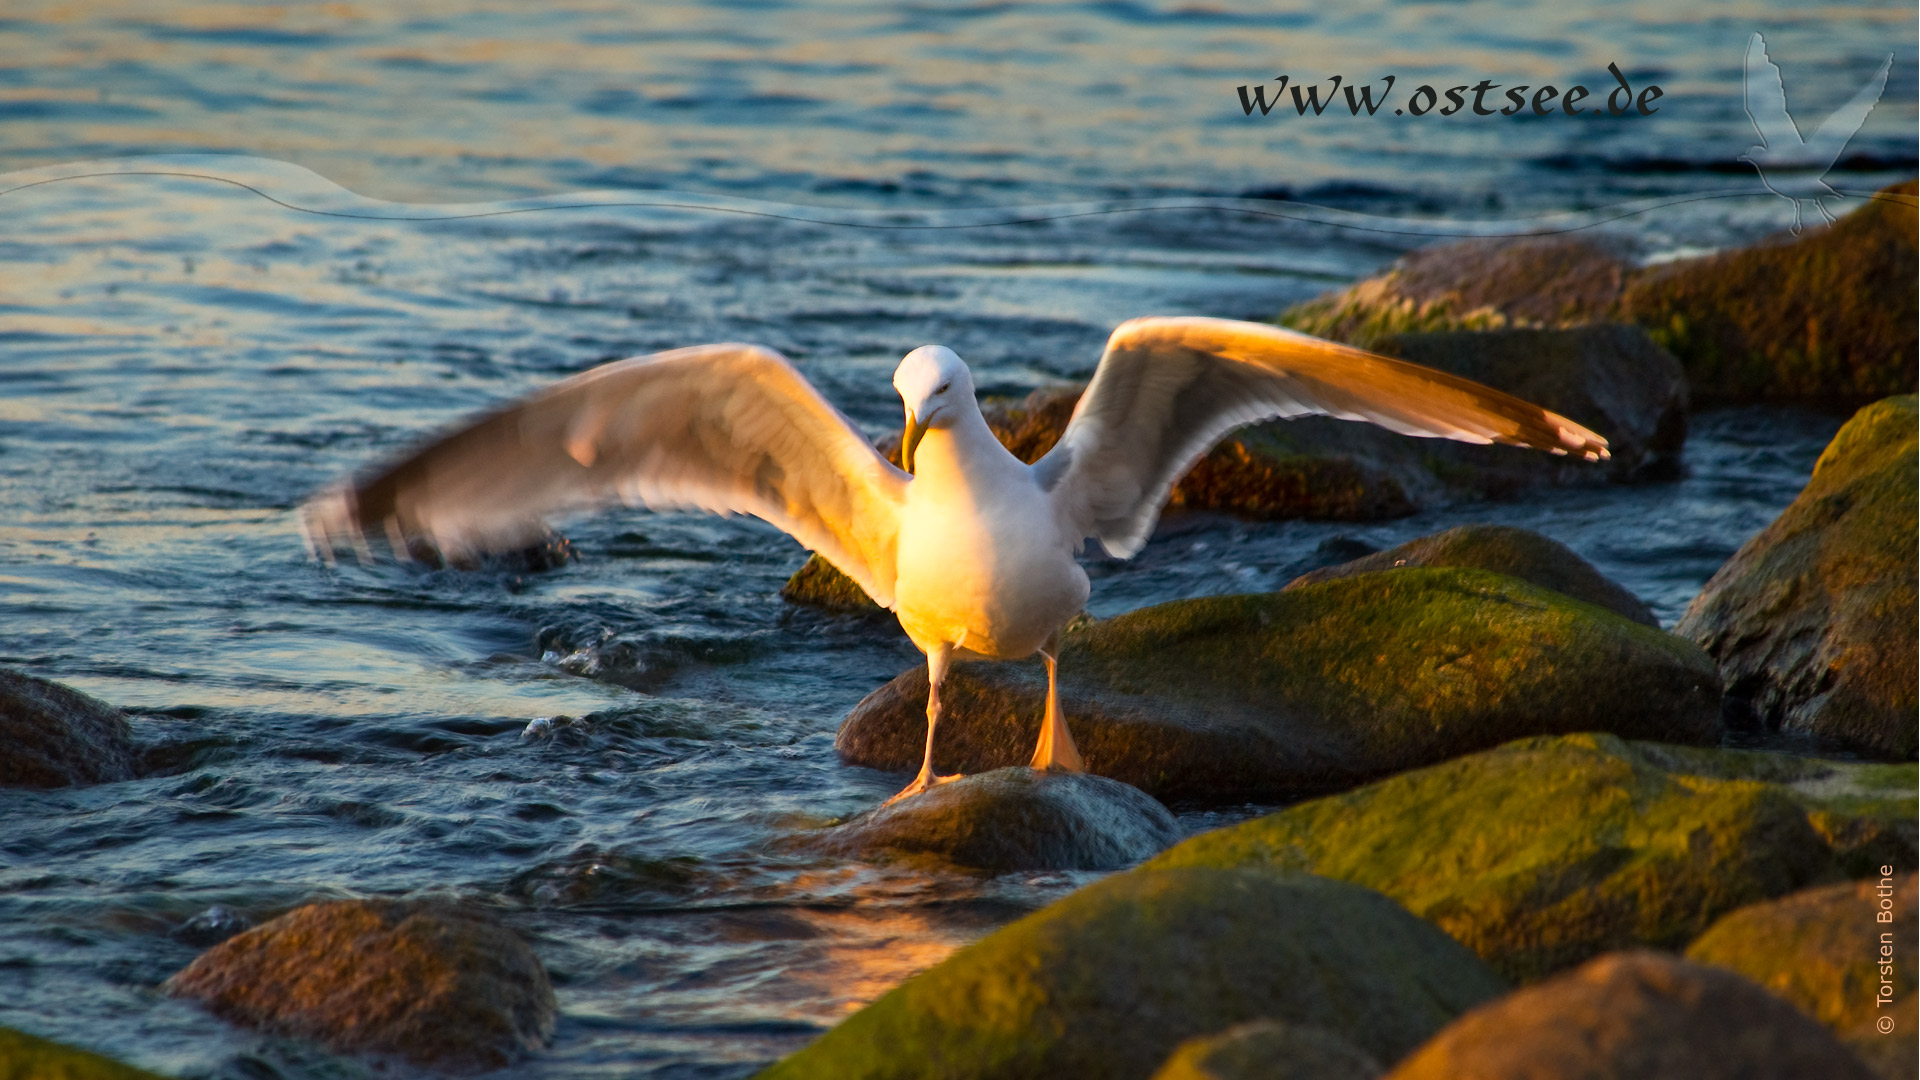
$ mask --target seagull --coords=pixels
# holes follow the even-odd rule
[[[303,503],[298,517],[311,555],[330,562],[341,545],[371,561],[378,542],[403,561],[415,554],[458,562],[543,541],[553,515],[616,504],[752,515],[771,523],[830,561],[896,617],[929,666],[925,755],[918,775],[890,803],[952,780],[933,771],[942,684],[953,660],[1043,658],[1049,680],[1033,768],[1085,770],[1057,698],[1057,656],[1062,627],[1085,608],[1090,580],[1075,558],[1089,538],[1114,557],[1130,557],[1146,543],[1175,481],[1232,429],[1275,418],[1320,415],[1373,423],[1404,435],[1525,446],[1596,461],[1609,457],[1607,440],[1567,418],[1470,380],[1270,325],[1201,317],[1149,317],[1118,326],[1056,446],[1030,466],[1001,446],[981,413],[969,368],[950,348],[928,344],[905,355],[892,380],[905,408],[901,469],[894,466],[781,355],[751,343],[702,345],[607,363],[502,407],[380,468],[336,484]]]
[[[1765,187],[1791,202],[1796,213],[1791,232],[1797,236],[1802,230],[1802,200],[1810,200],[1830,224],[1837,219],[1821,200],[1840,195],[1823,181],[1827,173],[1882,95],[1893,58],[1891,52],[1875,74],[1847,103],[1829,115],[1809,139],[1804,139],[1788,111],[1780,69],[1769,60],[1761,33],[1752,33],[1746,51],[1743,79],[1745,109],[1762,141],[1737,159],[1754,165]],[[1812,175],[1782,176],[1782,172],[1806,170]]]

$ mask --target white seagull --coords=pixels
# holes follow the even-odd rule
[[[1147,541],[1174,482],[1230,430],[1272,418],[1322,415],[1374,423],[1406,435],[1525,446],[1597,460],[1608,457],[1607,440],[1571,420],[1470,380],[1268,325],[1198,317],[1132,319],[1116,329],[1058,444],[1030,467],[998,442],[979,409],[969,369],[953,351],[935,344],[915,349],[899,364],[892,383],[905,403],[904,470],[895,467],[777,351],[749,344],[710,344],[612,362],[559,382],[437,439],[398,461],[320,492],[299,513],[311,553],[329,560],[342,543],[370,559],[370,539],[383,539],[397,558],[417,544],[454,559],[524,547],[545,538],[550,515],[614,503],[747,514],[767,520],[828,559],[896,617],[928,662],[927,747],[919,774],[892,802],[953,778],[933,773],[942,682],[953,658],[1019,659],[1040,653],[1050,681],[1033,767],[1084,769],[1058,704],[1056,659],[1060,628],[1084,608],[1090,581],[1074,557],[1090,537],[1115,557],[1130,557]]]
[[[1837,220],[1821,199],[1840,195],[1823,181],[1826,174],[1882,95],[1893,58],[1891,52],[1875,74],[1847,103],[1829,115],[1810,138],[1804,138],[1788,111],[1780,69],[1769,60],[1761,33],[1754,32],[1749,39],[1743,73],[1743,94],[1746,111],[1762,141],[1737,159],[1754,165],[1765,187],[1792,203],[1796,216],[1791,230],[1796,236],[1802,231],[1802,200],[1810,200],[1830,224]],[[1799,170],[1801,176],[1785,175]]]

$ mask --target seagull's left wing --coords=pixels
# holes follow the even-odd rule
[[[1470,380],[1269,325],[1199,317],[1133,319],[1117,328],[1059,443],[1033,467],[1071,529],[1098,539],[1113,556],[1129,557],[1144,544],[1174,483],[1221,438],[1237,427],[1274,418],[1319,415],[1371,422],[1406,435],[1524,446],[1598,460],[1608,456],[1607,440],[1565,417]]]
[[[301,523],[311,546],[328,557],[337,543],[368,554],[367,536],[383,537],[401,558],[420,540],[453,557],[522,547],[541,539],[552,514],[616,502],[758,516],[787,532],[855,579],[878,604],[893,606],[897,522],[909,476],[893,466],[776,351],[754,345],[722,344],[693,347],[610,363],[574,376],[440,438],[379,471],[320,493],[301,508]]]
[[[1775,154],[1785,155],[1799,149],[1804,144],[1800,132],[1789,114],[1780,71],[1768,57],[1762,35],[1756,32],[1751,35],[1743,66],[1743,97],[1746,111],[1764,145]]]
[[[1807,141],[1808,154],[1818,165],[1829,166],[1836,160],[1847,143],[1864,123],[1868,115],[1883,94],[1893,58],[1891,53],[1873,77],[1845,104],[1828,116]]]

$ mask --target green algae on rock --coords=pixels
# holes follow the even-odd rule
[[[0,1028],[0,1080],[161,1080],[156,1074],[131,1067],[96,1054],[9,1029]]]
[[[1749,541],[1714,575],[1681,619],[1675,631],[1699,642],[1717,661],[1731,699],[1748,704],[1756,721],[1768,729],[1802,733],[1880,758],[1912,760],[1920,746],[1920,730],[1916,730],[1916,580],[1920,567],[1916,549],[1920,499],[1916,498],[1920,412],[1912,395],[1879,402],[1856,412],[1823,453],[1805,490],[1776,520]]]
[[[833,850],[870,856],[883,853],[934,856],[963,867],[999,872],[1023,870],[1116,870],[1136,863],[1174,844],[1182,835],[1177,820],[1157,801],[1132,786],[1092,774],[1046,771],[1019,766],[969,776],[934,787],[919,796],[872,810],[825,832],[819,840]]]
[[[1123,873],[1085,888],[976,942],[893,990],[761,1075],[768,1080],[918,1078],[1094,1077],[1145,1080],[1181,1041],[1248,1020],[1275,1018],[1326,1029],[1381,1060],[1396,1060],[1464,1010],[1498,995],[1504,986],[1478,959],[1444,934],[1375,892],[1309,875],[1190,868],[1182,870]]]
[[[1463,1016],[1397,1066],[1387,1080],[1555,1080],[1576,1076],[1586,1080],[1872,1080],[1864,1065],[1833,1035],[1780,999],[1731,972],[1646,950],[1602,956],[1577,970],[1521,990]]]
[[[1916,991],[1916,980],[1910,963],[1918,945],[1916,917],[1920,915],[1920,887],[1913,873],[1891,874],[1810,889],[1738,909],[1718,920],[1686,949],[1688,959],[1734,970],[1792,1003],[1839,1034],[1871,1024],[1898,998]],[[1882,979],[1883,933],[1890,967]]]
[[[134,776],[134,750],[129,726],[122,711],[67,686],[0,668],[0,787],[60,787],[129,780]]]
[[[1610,950],[1638,945],[1681,948],[1722,915],[1748,904],[1785,894],[1837,874],[1837,854],[1809,813],[1854,817],[1858,790],[1878,790],[1877,766],[1794,759],[1760,752],[1670,748],[1596,733],[1526,739],[1189,839],[1145,864],[1145,869],[1205,866],[1309,871],[1377,889],[1454,935],[1509,978],[1533,980]],[[1777,768],[1799,783],[1750,778]],[[1915,811],[1911,774],[1902,812],[1911,819]],[[1901,865],[1915,865],[1909,848]]]
[[[1160,605],[1068,630],[1060,661],[1062,704],[1090,771],[1134,785],[1161,799],[1216,803],[1279,799],[1333,790],[1533,734],[1595,730],[1679,742],[1710,743],[1720,738],[1719,683],[1708,658],[1689,642],[1518,579],[1468,568],[1417,568],[1358,576],[1271,594],[1212,597]],[[943,687],[944,717],[934,754],[939,771],[973,773],[1023,763],[1029,758],[1043,704],[1045,683],[1037,664],[957,664]],[[841,726],[835,747],[850,764],[893,770],[917,768],[924,748],[925,670],[917,666],[862,700]]]
[[[1323,1029],[1271,1020],[1260,1020],[1237,1025],[1218,1034],[1193,1038],[1181,1043],[1151,1080],[1373,1080],[1384,1071],[1376,1060],[1347,1041]]]
[[[1566,546],[1533,531],[1509,526],[1478,524],[1459,526],[1342,564],[1318,569],[1294,579],[1283,588],[1294,589],[1351,576],[1406,567],[1471,567],[1504,574],[1606,609],[1645,626],[1658,627],[1658,621],[1644,602],[1604,575]]]

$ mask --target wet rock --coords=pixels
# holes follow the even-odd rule
[[[1730,969],[1760,984],[1840,1034],[1871,1025],[1901,997],[1915,992],[1916,918],[1920,893],[1914,873],[1894,874],[1890,865],[1885,876],[1809,889],[1774,900],[1741,908],[1721,918],[1685,950],[1688,959]],[[1913,1028],[1907,1028],[1908,1049],[1913,1050]],[[1883,947],[1882,933],[1893,935]]]
[[[1185,1040],[1153,1076],[1153,1080],[1373,1080],[1384,1071],[1370,1055],[1324,1029],[1263,1019],[1239,1025],[1219,1034]]]
[[[1499,994],[1503,984],[1464,948],[1382,896],[1360,888],[1306,875],[1193,869],[1124,873],[1096,883],[983,939],[895,989],[762,1075],[767,1078],[818,1077],[848,1080],[937,1075],[974,1078],[1059,1077],[1147,1078],[1180,1042],[1248,1020],[1272,1018],[1326,1029],[1381,1060],[1396,1060],[1463,1010]]]
[[[1389,550],[1370,554],[1343,564],[1314,570],[1293,580],[1284,588],[1293,589],[1362,574],[1406,567],[1473,567],[1513,577],[1601,607],[1649,627],[1660,625],[1650,609],[1632,593],[1606,577],[1565,545],[1529,530],[1499,525],[1466,525],[1414,540]]]
[[[1608,735],[1582,734],[1524,740],[1191,838],[1145,864],[1147,869],[1198,866],[1309,871],[1377,889],[1441,927],[1511,979],[1533,980],[1610,950],[1643,945],[1679,949],[1728,912],[1832,877],[1845,860],[1813,818],[1912,817],[1916,771],[1890,778],[1894,767],[1828,762],[1765,753],[1633,743]],[[1899,860],[1902,868],[1915,865],[1910,845]]]
[[[134,777],[135,754],[127,721],[118,709],[65,686],[6,669],[0,669],[0,787],[59,787],[128,780]]]
[[[162,1080],[155,1074],[128,1066],[99,1055],[5,1028],[0,1028],[0,1076],[12,1080]]]
[[[553,1030],[556,1002],[540,961],[515,933],[473,912],[440,903],[357,900],[311,904],[216,945],[166,983],[168,993],[198,999],[216,1014],[238,1024],[316,1041],[334,1051],[393,1054],[419,1065],[450,1071],[477,1071],[503,1067],[525,1051],[542,1046]]]
[[[1773,523],[1749,541],[1715,574],[1681,619],[1675,631],[1700,643],[1717,660],[1731,700],[1764,729],[1806,734],[1866,755],[1911,761],[1917,750],[1916,637],[1916,520],[1920,507],[1915,495],[1917,399],[1909,396],[1882,401],[1859,411],[1841,430],[1819,459],[1806,489]]]
[[[1786,1003],[1733,973],[1651,952],[1607,955],[1558,978],[1522,990],[1463,1016],[1387,1074],[1391,1080],[1557,1080],[1568,1077],[1607,1080],[1871,1080],[1864,1066],[1831,1034]]]
[[[811,553],[807,561],[782,587],[779,594],[785,601],[841,612],[884,612],[854,580],[839,570],[818,553]]]
[[[1470,568],[1416,568],[1347,578],[1283,592],[1179,601],[1068,629],[1063,638],[1060,666],[1063,707],[1089,771],[1128,783],[1166,801],[1213,803],[1286,798],[1333,790],[1536,733],[1598,730],[1678,742],[1713,742],[1720,737],[1718,680],[1707,657],[1690,643],[1514,578]],[[934,751],[938,771],[975,773],[1027,762],[1037,736],[1045,685],[1040,664],[956,664],[943,689],[944,716]],[[847,763],[897,771],[917,769],[924,753],[926,672],[918,665],[862,700],[841,726],[835,747]]]
[[[1706,403],[1805,400],[1823,400],[1857,404],[1915,390],[1916,319],[1920,317],[1920,282],[1916,276],[1916,182],[1910,181],[1887,190],[1831,227],[1810,227],[1798,238],[1783,234],[1743,249],[1651,267],[1636,273],[1621,302],[1621,316],[1645,327],[1683,363],[1697,398]]]
[[[1179,825],[1163,805],[1137,789],[1103,777],[1018,766],[970,776],[941,785],[915,797],[871,811],[831,830],[824,843],[839,851],[869,856],[882,853],[936,856],[964,867],[995,871],[1040,870],[1113,870],[1129,866],[1165,849],[1181,837]]]

